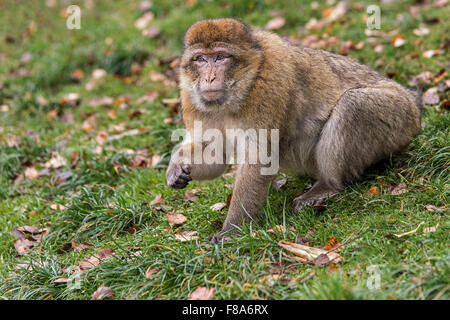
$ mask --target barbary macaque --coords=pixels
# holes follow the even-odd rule
[[[310,190],[294,199],[294,208],[299,211],[306,206],[315,205],[340,192],[349,184],[360,178],[366,168],[396,152],[404,150],[421,129],[422,102],[419,95],[350,58],[324,51],[293,45],[273,33],[254,29],[237,18],[200,20],[189,27],[184,36],[184,51],[181,58],[180,81],[183,120],[189,133],[178,150],[173,154],[166,175],[168,186],[175,188],[184,188],[190,180],[214,179],[224,172],[227,164],[243,147],[248,154],[238,168],[230,206],[222,230],[208,239],[215,243],[236,233],[242,224],[256,221],[264,204],[268,189],[279,171],[297,175],[306,175],[315,178],[316,182]],[[205,151],[218,137],[207,139],[196,137],[193,131],[199,122],[203,130],[214,129],[226,138],[218,146],[234,144],[235,136],[230,139],[226,134],[230,129],[242,130],[246,136],[233,153],[208,150],[208,154],[224,160],[212,162],[196,155],[196,151]],[[257,141],[257,149],[265,142],[265,152],[276,149],[278,154],[272,159],[279,162],[275,171],[266,170],[271,164],[247,161],[256,152],[248,147],[255,138],[248,130],[267,130],[266,141]],[[270,132],[279,133],[274,142]]]

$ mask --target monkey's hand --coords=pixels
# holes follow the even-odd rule
[[[191,171],[190,166],[186,164],[179,164],[174,162],[169,164],[169,166],[166,172],[166,181],[169,186],[176,189],[182,189],[186,187],[189,181],[193,180],[190,175]]]

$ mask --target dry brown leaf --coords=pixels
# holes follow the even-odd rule
[[[58,110],[52,110],[48,112],[46,116],[47,120],[51,120],[57,118],[58,114]]]
[[[438,50],[430,50],[424,51],[422,55],[426,58],[432,58],[433,56],[440,55],[441,51],[442,50],[436,49]]]
[[[163,196],[161,195],[163,194],[157,194],[155,198],[155,199],[150,202],[150,205],[153,206],[157,204],[164,204],[165,202],[165,200]]]
[[[282,233],[285,232],[285,228],[281,225],[276,225],[275,228],[277,231],[278,232]],[[266,231],[270,233],[275,233],[274,229],[272,228],[271,228]]]
[[[195,240],[200,238],[197,236],[198,232],[196,231],[185,231],[183,232],[179,232],[175,234],[175,238],[181,242]]]
[[[199,199],[197,195],[196,194],[201,190],[193,189],[191,190],[186,190],[185,193],[185,201],[195,202]]]
[[[55,280],[52,282],[56,284],[61,283],[66,283],[70,281],[70,279],[68,278],[59,278]]]
[[[164,74],[152,71],[151,71],[148,76],[148,78],[152,81],[157,82],[161,82],[167,79],[167,78]]]
[[[331,250],[335,248],[335,247],[339,245],[337,238],[333,236],[330,236],[327,241],[325,246],[325,250]]]
[[[26,167],[24,171],[25,177],[30,180],[32,180],[40,177],[39,173],[35,168],[31,167]]]
[[[52,210],[57,211],[62,211],[66,209],[66,207],[64,205],[60,204],[51,204],[50,207]]]
[[[427,104],[431,105],[438,104],[440,100],[438,94],[437,95],[438,89],[437,87],[431,87],[433,88],[429,88],[423,95],[422,98],[424,103]]]
[[[154,14],[151,12],[146,12],[145,14],[135,21],[134,25],[137,29],[142,30],[146,28],[153,19],[154,18]]]
[[[409,191],[405,188],[407,187],[406,184],[402,183],[394,187],[390,187],[389,190],[392,195],[397,195],[405,193],[406,193]]]
[[[182,214],[175,212],[171,212],[173,213],[167,213],[167,219],[169,223],[171,226],[175,224],[176,225],[180,225],[186,222],[187,220],[187,218]]]
[[[191,300],[208,300],[213,296],[214,292],[214,288],[210,288],[199,286],[201,287],[197,287],[190,295],[188,299]]]
[[[269,21],[268,22],[265,27],[266,30],[278,30],[282,28],[285,24],[285,19],[281,17],[275,17]]]
[[[214,211],[219,211],[226,207],[226,203],[220,202],[218,203],[217,203],[211,206],[210,209]]]
[[[380,189],[376,186],[372,186],[368,191],[367,193],[373,195],[379,195],[381,193]]]
[[[157,268],[148,267],[145,273],[145,277],[148,279],[152,277],[153,275],[154,274],[160,271],[160,268],[155,267]]]
[[[72,73],[71,74],[71,79],[72,79],[79,82],[83,80],[84,76],[84,72],[80,69],[74,69]]]
[[[143,96],[137,99],[136,102],[137,104],[141,104],[145,102],[151,103],[152,102],[157,98],[158,98],[159,94],[157,91],[149,91]]]
[[[305,260],[309,262],[315,263],[317,258],[322,255],[326,255],[328,259],[327,263],[330,262],[337,263],[343,261],[342,256],[337,253],[333,251],[329,252],[326,250],[321,249],[307,246],[295,243],[285,241],[281,241],[277,243],[283,248],[299,257],[300,259]],[[321,257],[319,262],[324,262],[324,257]]]
[[[103,287],[99,287],[92,295],[92,299],[95,300],[101,300],[105,298],[111,297],[114,295],[114,291],[109,287],[101,286]]]
[[[59,168],[67,165],[67,162],[65,158],[64,158],[56,152],[53,152],[50,159],[43,165],[47,168],[52,168],[57,169]]]
[[[31,248],[35,245],[35,243],[27,239],[19,239],[14,242],[14,246],[18,254],[21,255],[27,254],[29,253]]]
[[[68,94],[60,98],[59,103],[62,105],[71,107],[75,106],[79,104],[81,100],[80,101],[79,94],[77,93],[68,93]]]
[[[159,36],[161,32],[160,28],[156,26],[152,26],[145,29],[141,31],[142,36],[149,38],[155,38]]]
[[[402,35],[398,34],[391,38],[391,43],[392,43],[394,47],[398,47],[403,46],[406,42],[406,41]]]
[[[80,262],[77,264],[81,267],[79,268],[85,269],[93,267],[98,265],[101,261],[106,259],[110,257],[115,254],[114,250],[113,250],[109,248],[105,248],[97,253],[96,255],[92,256],[86,256],[84,260]]]
[[[81,127],[83,131],[89,132],[93,130],[95,128],[97,120],[95,113],[94,115],[90,116],[83,122]]]
[[[98,144],[102,145],[106,143],[108,139],[108,135],[106,131],[101,131],[96,135],[95,140]]]

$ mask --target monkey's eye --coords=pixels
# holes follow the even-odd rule
[[[215,61],[221,61],[228,57],[223,54],[218,54],[215,59]]]
[[[193,61],[200,62],[206,62],[206,58],[202,55],[197,55],[199,56],[195,56],[193,59]]]

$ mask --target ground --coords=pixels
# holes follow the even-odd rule
[[[154,0],[146,16],[137,1],[73,1],[81,7],[81,29],[68,29],[65,1],[6,1],[0,5],[0,296],[6,299],[90,299],[99,287],[108,287],[104,293],[115,299],[186,299],[199,287],[206,287],[207,296],[218,299],[449,299],[449,258],[448,226],[450,118],[448,96],[449,5],[447,1],[381,1],[381,30],[366,31],[367,8],[373,1],[352,2],[351,7],[339,16],[338,1],[252,1]],[[248,23],[263,28],[270,21],[269,28],[291,40],[351,56],[404,85],[427,93],[422,131],[404,154],[394,156],[369,171],[362,181],[353,185],[318,208],[308,208],[297,214],[293,214],[292,199],[314,181],[286,175],[287,182],[279,190],[271,189],[261,222],[243,230],[241,236],[221,245],[210,244],[205,238],[219,230],[228,209],[212,210],[211,205],[226,202],[234,178],[232,173],[211,182],[188,184],[195,195],[167,188],[164,175],[170,152],[175,144],[170,138],[172,130],[183,127],[178,111],[178,94],[174,74],[179,56],[184,29],[199,18],[238,16]],[[341,246],[339,252],[344,261],[334,264],[301,264],[277,244],[281,240],[304,243],[318,247],[333,245],[334,237]],[[197,231],[192,240],[180,242],[179,235],[186,231]],[[179,224],[168,225],[171,218],[178,218]],[[412,230],[417,231],[400,237],[395,236]]]

